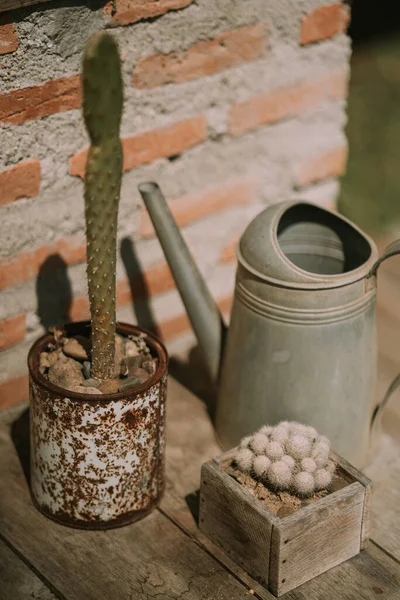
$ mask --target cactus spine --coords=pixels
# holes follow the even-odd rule
[[[83,59],[83,110],[86,127],[91,141],[86,167],[85,184],[85,210],[87,245],[87,274],[91,316],[92,366],[92,377],[104,380],[115,376],[115,343],[116,321],[115,285],[116,271],[116,239],[118,208],[122,174],[123,155],[119,132],[123,101],[123,88],[119,55],[116,43],[109,34],[98,32],[91,37],[87,44]]]

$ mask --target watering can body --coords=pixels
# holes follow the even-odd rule
[[[370,443],[371,420],[375,408],[376,348],[375,304],[376,292],[376,276],[368,274],[379,257],[374,242],[342,218],[305,203],[284,203],[268,208],[251,223],[238,244],[238,266],[231,320],[222,362],[216,417],[216,431],[223,447],[232,447],[238,440],[264,423],[276,423],[282,420],[294,420],[309,424],[329,437],[334,448],[354,464],[360,466],[365,462]],[[345,252],[354,254],[347,267]],[[281,224],[284,214],[287,218],[286,226]]]
[[[215,429],[222,447],[228,449],[264,424],[274,424],[282,420],[296,420],[313,426],[329,437],[336,451],[359,468],[365,464],[371,444],[372,421],[376,413],[375,386],[377,360],[375,316],[376,270],[382,259],[399,251],[398,244],[381,259],[373,241],[348,220],[334,213],[305,202],[287,202],[268,207],[250,223],[238,244],[238,266],[230,325],[225,337],[220,316],[197,270],[177,229],[170,229],[172,216],[162,208],[163,218],[156,212],[162,207],[158,193],[141,191],[208,363],[209,369],[217,384],[217,399],[215,409]]]

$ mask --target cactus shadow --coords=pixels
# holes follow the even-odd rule
[[[150,304],[150,292],[145,278],[142,269],[137,253],[131,239],[127,238],[123,238],[120,247],[120,254],[126,273],[129,284],[133,305],[134,312],[138,326],[149,330],[159,336],[160,332]]]
[[[185,359],[177,356],[171,356],[169,360],[169,373],[182,385],[202,401],[206,406],[211,420],[214,421],[216,394],[215,386],[209,375],[203,355],[200,347],[196,345],[190,349]]]
[[[200,491],[199,489],[185,496],[185,500],[188,507],[195,521],[197,526],[199,525],[199,519],[200,497]]]
[[[136,321],[139,326],[154,332],[157,336],[161,337],[159,328],[150,303],[150,293],[136,250],[130,238],[126,237],[121,240],[120,253],[129,284]],[[202,352],[198,346],[194,346],[189,352],[186,359],[172,355],[169,359],[169,373],[180,383],[205,403],[212,419],[214,414],[215,393],[213,384],[208,374]]]
[[[47,257],[41,265],[39,271],[36,281],[37,309],[37,315],[42,326],[46,329],[50,327],[64,324],[70,322],[70,312],[72,301],[72,290],[67,271],[68,266],[59,254],[54,254]]]

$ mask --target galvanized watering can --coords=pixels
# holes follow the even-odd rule
[[[227,449],[236,445],[241,438],[266,423],[273,424],[281,420],[295,420],[312,425],[329,437],[335,450],[356,466],[365,465],[377,417],[392,391],[400,384],[400,377],[395,380],[379,406],[374,399],[376,368],[375,306],[377,268],[384,259],[400,252],[400,241],[393,243],[381,258],[373,241],[348,220],[335,213],[305,202],[286,202],[268,207],[251,222],[240,239],[237,250],[238,264],[234,299],[229,330],[227,334],[220,313],[191,257],[157,184],[147,183],[139,187],[207,362],[210,373],[218,388],[215,416],[215,428],[222,446]]]

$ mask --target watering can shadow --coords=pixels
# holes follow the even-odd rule
[[[368,456],[378,437],[380,415],[390,396],[400,384],[400,374],[394,381],[378,406],[374,398],[377,359],[375,311],[377,270],[383,260],[400,252],[400,241],[393,242],[379,258],[375,243],[349,220],[333,212],[302,201],[291,201],[273,205],[265,209],[248,225],[237,246],[238,264],[230,325],[228,330],[173,218],[160,188],[154,183],[142,183],[139,189],[168,262],[217,391],[214,420],[216,433],[222,447],[227,450],[265,423],[273,424],[283,420],[294,420],[309,424],[328,437],[337,452],[359,468],[365,466]]]

